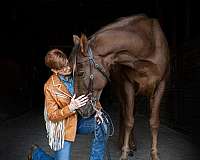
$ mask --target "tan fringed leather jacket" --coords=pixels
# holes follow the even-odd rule
[[[65,132],[64,139],[70,141],[74,141],[75,139],[77,124],[77,116],[76,112],[71,112],[68,107],[69,104],[72,97],[72,96],[65,86],[60,80],[58,76],[55,74],[53,74],[47,81],[44,86],[45,101],[45,105],[47,113],[47,115],[50,121],[55,122],[56,122],[60,121],[64,119]]]

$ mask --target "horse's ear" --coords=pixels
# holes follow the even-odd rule
[[[77,35],[73,35],[73,39],[74,45],[79,45],[80,43],[80,39]]]
[[[81,36],[80,41],[80,45],[82,54],[86,56],[86,52],[87,48],[86,49],[87,45],[87,40],[88,42],[86,35],[82,33]]]

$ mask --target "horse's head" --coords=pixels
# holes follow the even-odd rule
[[[90,94],[91,100],[94,104],[99,100],[101,93],[107,82],[109,78],[107,72],[102,63],[102,58],[98,56],[96,56],[93,52],[91,47],[90,46],[90,42],[84,34],[82,34],[81,37],[76,36],[78,35],[73,35],[73,39],[74,45],[72,52],[70,56],[70,60],[74,67],[73,68],[77,87],[76,88],[76,92],[78,95],[85,94]]]

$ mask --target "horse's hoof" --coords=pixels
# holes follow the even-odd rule
[[[150,160],[160,160],[160,158],[158,157],[153,159],[151,156]]]
[[[152,154],[150,158],[150,160],[160,160],[160,156],[159,158],[158,154]]]
[[[128,156],[133,157],[134,155],[134,151],[132,149],[130,152],[129,150]]]
[[[120,160],[128,160],[128,158],[120,157]]]
[[[122,154],[120,158],[120,160],[128,160],[128,153],[126,152],[122,152]]]

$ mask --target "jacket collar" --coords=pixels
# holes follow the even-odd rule
[[[54,74],[51,76],[51,77],[54,88],[55,87],[62,93],[67,96],[71,97],[72,99],[72,95],[71,94],[64,85],[59,78],[58,75]]]

